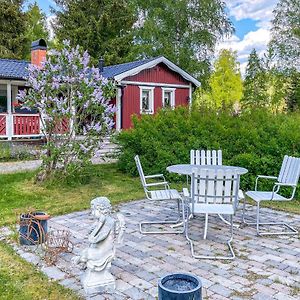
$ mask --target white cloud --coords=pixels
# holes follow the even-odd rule
[[[222,49],[230,49],[237,52],[238,59],[241,65],[241,71],[243,75],[246,68],[248,56],[254,47],[261,58],[265,52],[265,51],[270,40],[270,31],[267,29],[259,28],[258,30],[249,32],[241,39],[234,35],[229,39],[218,44],[215,50],[219,51]]]
[[[268,29],[260,28],[258,30],[249,32],[241,39],[234,35],[229,39],[220,43],[217,47],[217,51],[223,48],[228,49],[232,49],[233,51],[237,51],[239,57],[241,58],[245,58],[251,51],[254,47],[256,49],[258,53],[262,52],[265,50],[268,43],[270,39],[270,32]]]
[[[279,0],[225,0],[226,5],[229,9],[230,15],[234,17],[238,21],[249,18],[258,21],[270,21],[272,18],[272,12],[274,8],[278,1]]]
[[[223,41],[218,44],[216,50],[225,49],[232,49],[233,51],[237,51],[238,59],[241,65],[241,71],[243,75],[245,72],[248,56],[254,47],[257,51],[259,56],[262,57],[266,50],[270,39],[270,35],[271,21],[273,17],[272,13],[278,1],[279,0],[224,0],[229,10],[229,15],[239,21],[246,19],[251,19],[256,21],[257,30],[251,31],[244,35],[242,39],[235,35],[226,40]]]

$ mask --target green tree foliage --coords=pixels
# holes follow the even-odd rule
[[[266,93],[267,88],[266,79],[266,74],[262,59],[259,58],[257,53],[255,49],[253,49],[249,57],[247,66],[246,71],[244,83],[244,95],[242,100],[242,104],[246,107],[253,108],[261,107],[265,107],[268,105]]]
[[[269,109],[270,110],[275,113],[281,112],[287,108],[286,98],[290,82],[289,78],[287,77],[285,73],[280,70],[274,62],[275,53],[272,48],[269,48],[267,52],[264,57],[263,62],[265,73],[265,102]]]
[[[131,48],[133,36],[132,33],[132,28],[136,18],[133,10],[126,0],[79,0],[75,1],[67,0],[54,0],[59,9],[54,10],[58,19],[54,25],[55,34],[60,43],[65,39],[69,40],[73,46],[78,44],[89,52],[92,58],[92,62],[96,63],[101,56],[104,57],[106,64],[110,64],[121,63],[125,61]]]
[[[214,65],[214,71],[211,76],[209,81],[209,85],[211,89],[211,94],[214,104],[217,109],[223,108],[224,109],[228,108],[231,109],[235,103],[239,103],[242,97],[243,93],[243,84],[240,72],[239,64],[237,60],[237,56],[236,53],[229,50],[222,50],[219,56]]]
[[[276,54],[281,67],[287,69],[300,68],[300,0],[280,0],[277,5],[274,11],[274,18],[272,22],[272,35],[271,46],[274,50]]]
[[[289,84],[287,94],[287,100],[286,98],[288,109],[292,111],[299,110],[300,108],[300,73],[295,71],[294,71],[289,78]]]
[[[204,85],[209,76],[210,66],[210,62],[213,55],[216,42],[222,37],[233,32],[232,25],[225,12],[225,6],[224,2],[217,0],[166,0],[162,1],[156,0],[133,0],[137,7],[139,14],[139,23],[136,29],[136,34],[134,55],[142,57],[150,57],[164,55],[178,65],[198,78]]]
[[[237,109],[236,103],[237,105],[239,103],[243,95],[243,84],[239,68],[239,65],[236,53],[225,49],[220,52],[218,59],[214,62],[214,70],[209,80],[209,88],[206,90],[202,88],[197,90],[194,96],[196,102],[201,106],[207,107],[220,110],[220,109],[227,110]]]
[[[23,0],[1,0],[0,3],[0,58],[15,58],[19,59],[24,58],[25,50],[27,45],[26,42],[25,32],[26,20],[25,14],[22,11]]]
[[[27,18],[26,27],[26,32],[25,34],[27,42],[26,56],[29,60],[30,56],[30,49],[32,41],[34,41],[38,39],[43,38],[48,41],[49,36],[49,32],[48,32],[46,24],[46,16],[40,9],[36,1],[34,3],[29,5],[27,10],[26,13]]]

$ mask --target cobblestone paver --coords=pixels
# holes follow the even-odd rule
[[[183,234],[173,235],[141,235],[138,229],[139,222],[143,220],[154,220],[174,214],[174,207],[168,203],[155,203],[147,201],[137,201],[121,205],[118,209],[126,216],[127,226],[123,244],[116,250],[116,258],[112,265],[111,270],[117,280],[117,292],[112,295],[98,295],[89,299],[155,299],[157,295],[157,283],[159,278],[171,272],[185,272],[194,274],[202,278],[204,299],[299,299],[300,289],[300,244],[298,236],[257,237],[254,228],[242,226],[235,230],[233,244],[237,256],[234,261],[225,261],[198,260],[191,257],[189,245]],[[95,222],[87,210],[53,218],[50,222],[50,227],[54,229],[67,229],[71,231],[75,247],[72,254],[66,253],[61,255],[56,266],[48,267],[21,248],[16,249],[19,254],[33,263],[38,265],[45,274],[82,295],[84,295],[80,281],[81,270],[71,264],[71,258],[87,246],[87,237],[90,226]],[[195,248],[198,253],[205,253],[212,251],[216,254],[226,253],[227,249],[223,244],[229,233],[228,227],[218,218],[210,217],[208,239],[207,241],[201,240],[203,218],[198,217],[192,221],[191,231],[197,241]],[[300,223],[300,216],[266,209],[262,209],[262,217],[268,217],[274,220],[287,220],[297,228]],[[238,224],[240,220],[239,212],[235,219]],[[248,208],[254,213],[253,207]]]

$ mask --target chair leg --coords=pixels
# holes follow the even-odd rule
[[[222,214],[218,214],[218,216],[225,224],[230,225],[230,222],[224,218]],[[239,224],[235,224],[234,222],[233,226],[237,228],[241,227],[240,226]]]
[[[212,256],[200,255],[196,255],[194,249],[194,242],[189,236],[189,232],[188,221],[187,219],[186,228],[186,237],[190,244],[191,252],[193,258],[200,259],[211,259],[228,260],[232,260],[235,258],[235,254],[232,246],[231,243],[233,239],[233,217],[234,216],[230,215],[230,236],[229,240],[227,240],[226,244],[227,244],[230,254],[229,256],[216,256],[210,255]]]
[[[205,223],[204,232],[203,239],[205,240],[207,236],[208,224],[208,214],[205,214]]]
[[[256,231],[258,236],[271,235],[293,235],[298,234],[298,231],[294,228],[285,222],[260,222],[260,202],[257,202],[256,214],[256,218],[255,222],[250,222],[245,220],[245,202],[246,200],[244,198],[243,211],[242,220],[244,224],[252,226],[256,226]],[[288,232],[278,231],[261,231],[260,227],[265,225],[276,226],[281,225],[279,226],[284,226],[289,230]]]
[[[179,199],[177,199],[178,211],[178,218],[175,220],[171,221],[167,221],[147,222],[141,222],[139,225],[140,233],[145,234],[181,234],[185,232],[185,229],[184,204],[183,200]],[[181,220],[183,221],[179,224],[183,226],[184,227],[180,230],[164,231],[151,231],[143,230],[143,227],[149,225],[164,225],[168,224],[173,225],[175,226],[170,226],[172,229],[178,226],[176,226]],[[182,209],[182,217],[181,219],[180,212],[180,203],[181,201]]]

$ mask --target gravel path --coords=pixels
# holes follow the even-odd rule
[[[29,170],[34,170],[40,167],[42,161],[40,160],[30,160],[26,161],[22,161],[8,162],[0,163],[0,173],[4,174],[5,173],[12,173],[24,171]]]
[[[38,169],[41,165],[42,161],[40,160],[28,160],[26,161],[22,161],[6,162],[0,163],[0,174],[11,173],[13,173],[25,171],[29,171]],[[93,164],[99,164],[116,162],[116,159],[112,158],[111,158],[118,150],[117,145],[111,143],[109,139],[105,140],[100,151],[100,157],[94,158],[91,160]]]
[[[42,161],[40,160],[30,160],[26,161],[22,161],[8,162],[0,163],[0,174],[16,173],[18,172],[35,170],[39,168],[41,165]],[[92,159],[92,163],[95,164],[100,164],[116,162],[116,159],[99,157],[101,158],[96,158]]]

